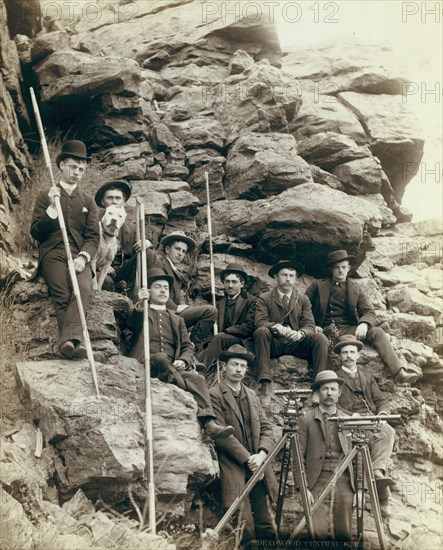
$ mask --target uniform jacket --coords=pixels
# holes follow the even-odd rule
[[[251,453],[241,444],[243,419],[234,397],[223,379],[219,384],[210,389],[210,394],[213,408],[217,421],[223,425],[231,425],[234,429],[234,434],[224,439],[216,439],[215,442],[220,466],[221,486],[223,504],[228,507],[245,486],[245,473],[249,470],[245,464]],[[274,439],[272,425],[265,416],[256,393],[243,385],[249,405],[251,420],[251,429],[255,454],[262,449],[270,452],[274,446]],[[270,496],[275,500],[278,486],[272,467],[268,467],[265,472],[265,479]]]
[[[217,321],[218,325],[218,330],[242,339],[246,339],[252,336],[255,328],[255,299],[251,297],[246,297],[240,294],[237,299],[234,309],[233,324],[227,328],[223,328],[227,298],[226,296],[219,300],[216,304],[218,312],[218,317]]]
[[[310,303],[307,297],[294,289],[291,296],[288,314],[285,316],[285,310],[276,286],[274,289],[263,294],[258,297],[256,303],[256,310],[255,321],[256,329],[263,326],[271,329],[276,323],[282,323],[287,315],[289,317],[290,324],[293,330],[302,330],[307,334],[315,332],[315,326]]]
[[[371,373],[359,367],[357,368],[362,388],[364,397],[373,415],[382,412],[390,413],[390,406],[388,400],[381,391],[375,379]],[[341,394],[339,400],[340,407],[348,411],[351,411],[351,397],[353,392],[341,367],[336,371],[339,377],[343,378],[344,382],[341,386]]]
[[[322,413],[317,405],[313,410],[308,411],[306,415],[300,418],[298,433],[301,455],[304,462],[307,479],[308,489],[312,489],[317,481],[323,467],[326,449],[324,428],[322,422]],[[339,431],[338,434],[341,447],[344,453],[348,453],[352,447],[351,439],[343,431]],[[345,413],[337,409],[337,416],[349,416]],[[352,486],[354,487],[352,469],[349,468]]]
[[[347,279],[346,283],[346,287],[348,307],[348,316],[352,325],[356,325],[360,323],[367,323],[370,327],[376,325],[376,318],[374,310],[370,302],[365,293],[356,282],[351,279]],[[330,284],[331,278],[326,279],[316,280],[307,288],[306,293],[312,305],[312,310],[316,324],[322,328],[326,315],[330,297]]]
[[[92,259],[96,254],[99,243],[98,209],[93,198],[77,187],[70,196],[61,186],[60,202],[67,231],[71,236],[80,251],[86,251]],[[46,212],[50,202],[46,191],[41,191],[36,198],[31,226],[31,236],[39,242],[39,254],[37,271],[34,276],[37,276],[42,260],[47,253],[63,241],[58,219],[51,219]]]
[[[194,356],[193,350],[193,346],[190,340],[188,332],[186,328],[184,320],[173,312],[166,310],[170,316],[171,320],[175,346],[175,355],[174,360],[181,360],[185,362],[187,366],[192,365]],[[130,356],[137,358],[142,363],[144,355],[143,333],[142,329],[143,317],[143,313],[136,308],[133,313],[132,320],[132,324],[134,328],[135,344]],[[152,311],[149,309],[149,322],[151,330],[153,325],[153,318]]]

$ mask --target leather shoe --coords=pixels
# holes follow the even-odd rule
[[[68,359],[72,359],[75,350],[75,346],[73,341],[72,340],[68,340],[60,344],[59,351],[62,356]]]
[[[214,439],[218,438],[219,439],[223,439],[234,433],[234,428],[231,426],[222,426],[214,420],[209,420],[205,425],[205,433]]]
[[[74,354],[73,352],[72,359],[78,359],[76,360],[85,359],[87,356],[87,352],[85,347],[80,343],[78,343],[75,347]]]
[[[396,384],[402,384],[407,383],[412,384],[416,383],[418,379],[418,375],[414,372],[407,372],[403,367],[397,374],[394,379],[394,380]]]
[[[390,505],[389,498],[386,499],[379,502],[380,508],[381,513],[383,517],[387,518],[391,517],[392,513],[392,511]]]

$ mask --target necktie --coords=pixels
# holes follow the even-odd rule
[[[287,295],[283,295],[282,302],[285,310],[286,312],[289,308],[289,297]]]

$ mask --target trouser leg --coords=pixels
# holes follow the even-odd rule
[[[184,381],[185,387],[183,389],[190,392],[194,397],[198,406],[198,411],[197,415],[199,418],[208,417],[215,418],[215,414],[213,410],[208,388],[206,384],[205,378],[201,375],[194,371],[181,371],[180,373]]]
[[[299,345],[299,351],[293,354],[297,356],[300,352],[307,351],[310,356],[312,365],[312,372],[314,377],[320,372],[328,368],[328,340],[322,333],[315,333],[313,334],[308,334],[305,338]]]
[[[258,381],[272,381],[272,373],[270,364],[271,352],[271,343],[273,339],[272,335],[269,329],[265,327],[258,327],[254,333],[254,339],[256,355],[256,359],[258,364]]]
[[[272,516],[268,493],[265,482],[262,480],[257,483],[252,490],[249,497],[253,514],[255,533],[256,540],[275,540],[275,532],[274,523]]]
[[[203,355],[203,361],[208,369],[218,358],[221,352],[227,350],[231,346],[235,344],[240,344],[243,342],[240,338],[230,335],[226,333],[219,333],[212,338],[210,343]]]
[[[203,305],[201,306],[190,306],[186,308],[178,314],[185,322],[187,328],[190,328],[196,324],[200,321],[209,321],[213,323],[217,320],[217,310],[214,306],[208,305]]]
[[[368,331],[365,341],[370,345],[376,349],[379,354],[381,359],[387,368],[392,377],[395,377],[403,366],[400,360],[397,356],[387,335],[380,327],[371,327]]]
[[[382,424],[380,432],[373,434],[369,442],[370,453],[372,464],[374,470],[382,470],[386,472],[393,449],[395,438],[395,430],[388,424]]]

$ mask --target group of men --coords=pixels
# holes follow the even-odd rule
[[[151,374],[193,393],[198,406],[198,417],[206,432],[214,439],[221,469],[221,498],[226,507],[232,503],[248,479],[261,465],[274,444],[272,426],[265,414],[273,394],[271,359],[287,354],[308,359],[313,380],[312,389],[318,403],[301,421],[300,442],[307,475],[309,499],[315,498],[327,482],[343,455],[349,451],[349,439],[338,433],[335,424],[325,421],[326,414],[381,414],[389,412],[388,405],[372,375],[356,365],[363,342],[376,348],[396,383],[416,382],[416,374],[405,369],[384,332],[377,327],[374,309],[361,287],[348,277],[352,258],[343,249],[328,254],[329,278],[313,282],[304,294],[297,290],[297,280],[304,272],[304,266],[295,260],[280,260],[267,272],[276,282],[275,288],[255,298],[245,292],[250,277],[241,264],[231,263],[219,274],[225,293],[215,307],[208,305],[186,305],[182,298],[183,281],[179,265],[196,247],[195,240],[178,230],[160,240],[161,252],[155,251],[149,241],[146,253],[148,288],[137,291],[135,281],[137,254],[141,249],[141,241],[135,237],[135,224],[127,220],[120,231],[118,251],[104,288],[112,289],[122,280],[136,303],[133,317],[134,343],[131,355],[144,361],[141,309],[149,301],[150,357]],[[93,274],[90,265],[99,244],[99,209],[114,204],[124,205],[131,195],[130,185],[123,181],[110,181],[101,186],[94,200],[79,188],[89,157],[82,141],[65,142],[57,159],[60,175],[59,185],[37,195],[30,234],[40,242],[37,273],[43,276],[55,305],[59,333],[59,352],[66,359],[83,359],[86,355],[78,310],[70,279],[55,201],[59,198],[74,261],[83,307],[87,310]],[[256,539],[275,540],[275,528],[270,504],[275,496],[277,483],[269,466],[262,480],[257,483],[243,507],[244,545]],[[332,503],[324,502],[322,507],[333,506],[332,512],[319,511],[315,516],[316,536],[351,541],[351,521],[354,490],[352,471],[342,475]],[[387,424],[369,442],[380,501],[387,501],[392,480],[385,474],[394,443],[394,430]],[[211,327],[217,321],[218,331],[200,357],[208,373],[217,360],[223,365],[223,379],[209,390],[204,376],[195,370],[194,346],[187,331],[199,322]],[[329,338],[332,334],[339,338],[333,350],[341,357],[341,366],[336,373],[329,368]],[[259,396],[242,382],[249,368],[259,382]]]

